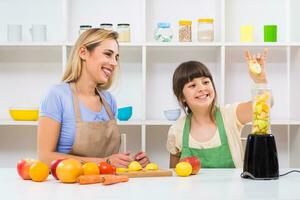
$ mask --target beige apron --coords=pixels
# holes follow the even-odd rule
[[[118,152],[120,147],[121,139],[119,129],[113,114],[110,108],[102,94],[97,90],[101,100],[102,104],[107,112],[109,116],[110,120],[106,121],[89,122],[85,122],[81,121],[80,111],[79,107],[78,96],[74,82],[70,84],[73,97],[73,101],[74,109],[76,117],[76,130],[74,142],[70,154],[87,157],[106,157]]]

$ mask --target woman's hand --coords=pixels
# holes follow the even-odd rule
[[[114,154],[110,156],[109,156],[107,160],[108,160],[110,164],[114,165],[116,167],[120,167],[127,168],[129,164],[132,160],[129,155],[130,155],[130,152],[125,152],[127,153],[122,153]]]
[[[250,76],[255,83],[267,83],[267,80],[265,70],[265,59],[267,55],[268,51],[268,50],[266,47],[261,55],[260,53],[254,54],[252,57],[251,55],[248,49],[247,51],[246,49],[245,54],[245,59],[246,59],[248,63],[248,67]],[[257,66],[258,63],[260,66],[260,73],[256,73],[252,70],[251,69],[252,66],[255,65]]]
[[[148,157],[145,152],[141,151],[137,153],[133,158],[133,159],[141,164],[143,168],[149,163],[150,163],[150,161]]]

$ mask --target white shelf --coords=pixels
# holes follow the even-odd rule
[[[223,45],[229,47],[287,47],[291,45],[291,43],[285,42],[249,42],[251,43],[247,42],[227,42]]]
[[[300,47],[300,43],[282,42],[274,42],[276,43],[268,42],[253,42],[249,43],[243,42],[170,42],[166,43],[160,42],[140,42],[136,43],[126,42],[122,42],[118,44],[122,47],[144,47],[142,46],[149,47],[222,47],[220,46],[229,47]],[[20,42],[16,43],[12,42],[1,42],[0,47],[37,47],[35,46],[40,47],[46,46],[44,47],[58,46],[56,47],[65,46],[72,47],[74,44],[74,42],[44,42],[40,43],[34,42]]]
[[[163,120],[137,120],[119,121],[118,119],[117,123],[118,125],[133,126],[140,126],[144,125],[149,126],[154,125],[154,126],[158,125],[169,126],[175,123],[175,121]],[[37,126],[39,122],[35,121],[16,121],[9,119],[1,119],[0,122],[0,126],[15,125],[20,125]],[[273,125],[300,125],[300,121],[290,120],[274,120],[270,123]],[[245,125],[247,126],[251,126],[251,123],[249,123]]]
[[[201,47],[201,46],[208,47],[218,47],[222,46],[222,43],[220,42],[170,42],[166,43],[160,42],[162,43],[156,42],[147,42],[146,41],[145,46],[150,47],[194,47],[192,46]]]
[[[15,121],[10,119],[4,120],[6,119],[2,119],[1,121],[0,119],[0,126],[6,126],[15,125],[20,126],[18,125],[24,126],[22,125],[29,126],[37,126],[38,124],[38,122],[36,121]]]
[[[15,47],[13,46],[20,47],[32,47],[30,46],[37,47],[35,46],[41,47],[46,46],[44,47],[55,46],[62,46],[66,44],[62,42],[45,42],[41,43],[25,42],[20,42],[16,43],[10,42],[2,42],[1,44],[0,42],[0,47],[12,47],[10,46]]]

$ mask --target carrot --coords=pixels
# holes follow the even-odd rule
[[[77,182],[82,185],[83,184],[89,184],[100,183],[104,181],[104,176],[102,175],[82,175],[77,178]]]
[[[105,176],[104,178],[103,185],[109,185],[122,182],[127,182],[129,180],[128,176],[124,175],[112,175],[108,176]]]

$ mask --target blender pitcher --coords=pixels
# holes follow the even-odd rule
[[[253,106],[252,110],[253,114],[252,127],[252,134],[257,134],[262,135],[271,133],[270,132],[270,107],[271,92],[269,88],[264,84],[256,84],[252,91],[252,100]]]
[[[241,175],[242,178],[248,178],[262,180],[278,179],[279,175],[279,169],[277,152],[275,138],[271,133],[270,124],[271,93],[270,87],[268,88],[267,84],[256,84],[252,91],[252,99],[253,105],[252,110],[253,114],[252,127],[252,133],[248,135],[247,140],[244,161],[243,173]]]

